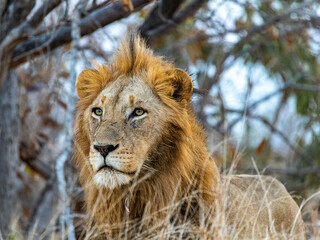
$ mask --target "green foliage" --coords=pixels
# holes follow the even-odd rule
[[[278,24],[276,22],[260,32],[254,33],[252,37],[239,46],[238,52],[240,56],[244,58],[247,62],[258,63],[262,63],[269,71],[272,80],[281,74],[282,78],[280,79],[284,84],[288,84],[302,86],[313,86],[318,84],[320,75],[320,66],[316,56],[313,51],[309,42],[310,40],[309,29],[302,23],[303,15],[295,14],[292,13]],[[237,26],[243,28],[250,28],[253,23],[253,17],[255,13],[260,16],[264,16],[264,23],[262,25],[276,17],[286,14],[285,10],[292,9],[301,1],[276,1],[282,4],[282,8],[277,11],[266,1],[260,4],[256,11],[251,7],[245,8],[245,16],[237,21]],[[289,87],[290,94],[296,96],[296,108],[298,114],[305,115],[309,115],[311,110],[319,112],[320,102],[320,96],[315,92],[292,87],[296,90],[292,91]]]

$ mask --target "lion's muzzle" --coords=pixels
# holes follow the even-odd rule
[[[105,159],[107,155],[111,152],[115,150],[119,147],[119,144],[115,145],[101,145],[103,146],[98,145],[94,145],[94,149],[96,149],[103,157]]]

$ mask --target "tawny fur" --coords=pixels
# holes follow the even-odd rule
[[[190,221],[195,225],[200,225],[201,212],[205,217],[205,221],[209,221],[214,218],[215,206],[219,199],[221,190],[221,178],[223,188],[226,182],[231,182],[227,195],[229,210],[226,217],[229,225],[239,229],[239,236],[252,237],[252,226],[246,227],[237,215],[242,215],[246,212],[253,216],[260,203],[266,205],[263,199],[265,194],[261,187],[256,187],[261,181],[251,181],[251,178],[241,177],[221,177],[215,163],[206,149],[206,139],[204,131],[195,119],[189,102],[192,94],[192,82],[189,76],[181,70],[175,68],[171,63],[153,55],[152,51],[147,48],[142,40],[136,36],[131,36],[123,41],[111,64],[107,66],[96,66],[96,69],[88,69],[83,71],[77,79],[77,90],[80,100],[78,104],[77,127],[74,159],[80,171],[80,182],[84,186],[86,207],[89,217],[93,220],[92,224],[97,228],[105,228],[105,231],[112,226],[133,221],[143,221],[144,226],[151,225],[166,218],[169,212],[176,217],[176,222],[180,219]],[[93,180],[95,173],[88,160],[93,139],[100,133],[90,130],[88,110],[95,101],[110,109],[111,103],[108,94],[101,96],[105,89],[119,83],[121,91],[128,83],[132,84],[135,78],[140,80],[149,88],[153,98],[159,102],[164,114],[159,115],[162,128],[157,132],[162,133],[154,141],[147,151],[143,165],[131,182],[127,184],[120,185],[112,190],[95,184]],[[274,222],[278,231],[290,231],[298,210],[297,206],[281,184],[277,182],[269,189],[268,200],[276,202],[270,206],[275,212],[270,216],[268,211],[263,210],[255,220],[253,228],[262,231],[270,227],[270,217],[274,218]],[[102,129],[109,133],[109,125],[104,128],[100,126],[111,120],[110,116],[115,114],[111,112],[92,129]],[[299,215],[297,225],[293,233],[303,231],[303,224]],[[288,215],[281,198],[289,202],[290,214]],[[257,194],[253,191],[251,196],[245,194],[249,188],[258,189]],[[128,101],[131,105],[137,99],[133,94]],[[147,144],[151,137],[145,136],[141,141]],[[249,212],[242,208],[240,202],[244,205],[248,205]],[[120,126],[115,134],[120,134],[122,128]],[[118,230],[110,230],[112,235],[116,234]],[[153,131],[146,126],[144,131]],[[252,204],[252,198],[256,204]]]

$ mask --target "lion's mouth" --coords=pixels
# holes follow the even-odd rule
[[[134,175],[137,173],[135,172],[127,172],[120,170],[108,165],[103,165],[96,171],[98,172],[104,169],[108,169],[106,170],[117,172],[128,175]]]

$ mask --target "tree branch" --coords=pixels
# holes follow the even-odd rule
[[[9,32],[16,28],[20,23],[24,24],[27,17],[34,6],[35,4],[35,0],[20,0],[18,1],[1,1],[0,6],[0,42],[7,36]]]
[[[174,14],[184,0],[174,0],[176,1],[168,0],[162,0],[153,8],[151,12],[142,25],[139,30],[141,34],[141,36],[148,40],[146,35],[144,34],[148,31],[152,29],[156,28],[170,19],[171,19]]]
[[[60,4],[61,0],[47,0],[36,12],[29,20],[23,22],[18,26],[12,29],[5,37],[0,43],[0,64],[2,67],[0,74],[0,87],[1,87],[6,76],[8,70],[10,66],[10,63],[14,49],[18,44],[26,38],[26,36],[30,34],[49,12],[53,9]]]
[[[265,124],[267,126],[268,126],[271,131],[277,134],[281,137],[286,144],[297,154],[302,158],[308,161],[309,164],[313,165],[313,159],[312,159],[307,155],[303,152],[299,146],[295,146],[288,138],[283,132],[278,129],[264,117],[251,115],[250,112],[244,111],[243,110],[229,109],[226,108],[225,111],[230,112],[237,113],[250,118],[258,120]]]
[[[246,30],[244,30],[246,33],[230,50],[225,53],[221,60],[217,65],[216,68],[216,72],[212,78],[210,78],[210,81],[206,81],[202,88],[209,89],[216,83],[219,81],[221,75],[224,71],[238,56],[235,56],[233,61],[231,61],[228,65],[227,67],[225,64],[226,60],[231,56],[233,56],[243,45],[243,44],[248,42],[250,38],[254,36],[257,33],[259,33],[265,30],[269,27],[273,25],[275,25],[284,20],[288,18],[289,18],[292,13],[298,13],[303,10],[306,6],[312,3],[312,1],[307,1],[296,7],[292,9],[289,9],[282,14],[269,19],[262,24],[260,25],[255,25],[251,27]]]
[[[54,175],[54,171],[50,166],[45,163],[44,164],[41,160],[29,158],[21,158],[30,168],[36,172],[42,177],[47,180],[53,175]]]
[[[19,44],[14,50],[12,56],[10,67],[14,67],[26,61],[28,57],[35,56],[48,51],[56,48],[71,41],[71,26],[65,26],[60,28],[53,32],[34,37]],[[80,32],[81,36],[89,34],[100,28],[105,26],[119,19],[126,17],[131,14],[131,12],[125,11],[121,2],[115,2],[115,3],[102,8],[95,11],[90,14],[82,19],[80,23]],[[150,2],[149,0],[133,0],[134,12],[139,10]]]
[[[51,178],[55,175],[54,169],[49,165],[38,158],[39,154],[39,150],[35,150],[29,146],[26,142],[22,141],[20,143],[19,150],[20,160],[21,160],[26,164],[34,171],[37,173],[46,180],[50,179]]]
[[[44,230],[44,226],[47,227],[46,223],[48,224],[43,217],[44,216],[48,214],[48,209],[49,205],[51,207],[54,194],[56,194],[55,190],[56,178],[55,174],[51,174],[53,175],[48,179],[47,178],[46,184],[39,195],[39,196],[34,207],[33,208],[31,215],[29,219],[29,222],[27,227],[28,237],[27,239],[32,239],[35,235],[34,231],[37,229],[37,232],[42,232],[40,231]],[[40,223],[39,225],[39,221],[41,221]],[[44,213],[45,210],[45,215]]]
[[[160,25],[155,28],[152,28],[143,32],[141,32],[142,36],[150,42],[154,41],[157,38],[167,33],[171,30],[175,28],[177,25],[181,23],[189,17],[195,14],[195,12],[208,0],[194,0],[188,5],[183,9],[178,12],[175,13],[171,19],[168,19]]]
[[[42,21],[47,14],[49,13],[56,7],[60,4],[62,0],[48,0],[44,2],[33,15],[28,22],[28,24],[34,28],[38,26]]]

